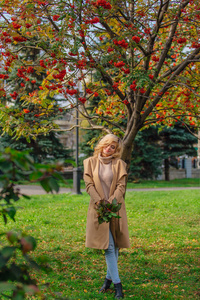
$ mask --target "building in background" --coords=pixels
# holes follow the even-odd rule
[[[66,149],[72,150],[74,153],[75,149],[75,133],[74,129],[70,130],[73,126],[75,123],[75,119],[73,115],[74,114],[67,113],[62,117],[64,118],[55,121],[55,122],[59,127],[61,130],[61,131],[58,135],[59,139],[65,148]]]

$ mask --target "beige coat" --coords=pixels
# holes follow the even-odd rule
[[[98,216],[95,207],[95,203],[100,200],[104,199],[104,194],[98,173],[99,169],[99,159],[96,157],[90,157],[84,160],[84,179],[87,193],[90,195],[90,201],[88,210],[86,232],[86,247],[94,248],[99,249],[107,249],[109,242],[109,223],[98,224]],[[121,208],[118,213],[121,218],[119,219],[113,217],[110,223],[111,229],[115,242],[116,247],[122,248],[126,248],[130,247],[127,220],[125,204],[124,198],[127,172],[126,171],[126,166],[125,162],[117,158],[113,158],[112,163],[113,179],[110,190],[110,198],[107,200],[111,202],[115,197],[118,202],[122,204]]]

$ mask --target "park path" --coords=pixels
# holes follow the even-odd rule
[[[46,194],[46,193],[41,186],[35,185],[19,185],[16,187],[19,187],[21,192],[22,193],[30,196],[33,195],[41,195]],[[143,188],[127,189],[127,191],[141,192],[142,191],[154,191],[179,190],[190,190],[199,189],[200,191],[200,186],[198,187],[176,187],[158,188]],[[59,194],[68,193],[72,193],[73,195],[73,189],[69,188],[60,188],[59,193]],[[82,192],[86,190],[84,189],[80,190],[82,191]]]

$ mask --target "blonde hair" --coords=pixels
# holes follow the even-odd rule
[[[95,147],[93,156],[97,157],[99,153],[102,153],[103,148],[109,145],[113,142],[117,143],[117,146],[115,152],[112,156],[118,158],[120,158],[122,153],[123,148],[121,139],[116,136],[117,135],[112,134],[108,134],[102,138]]]

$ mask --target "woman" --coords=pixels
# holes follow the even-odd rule
[[[87,218],[86,235],[86,247],[98,249],[105,249],[105,255],[107,267],[107,274],[104,282],[99,292],[104,292],[109,289],[112,282],[114,283],[115,293],[115,298],[119,299],[123,298],[122,285],[119,277],[117,264],[119,248],[126,248],[130,247],[126,212],[124,199],[127,173],[125,162],[120,159],[122,150],[122,143],[120,139],[113,134],[108,134],[100,140],[95,148],[94,155],[84,160],[84,179],[87,193],[90,195],[90,200]],[[98,224],[98,217],[96,207],[101,200],[106,200],[110,202],[116,197],[118,203],[122,203],[121,208],[118,213],[121,218],[112,218],[110,223]]]

